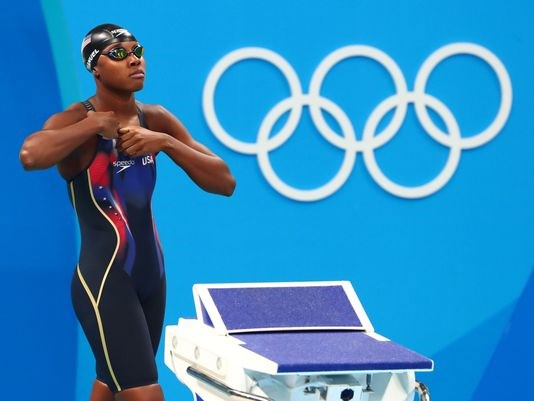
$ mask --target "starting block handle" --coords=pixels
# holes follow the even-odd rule
[[[419,396],[419,400],[422,401],[431,401],[430,394],[428,388],[424,383],[417,381],[416,380],[415,388]]]
[[[234,389],[228,386],[216,379],[190,366],[185,370],[189,375],[204,383],[209,385],[231,396],[235,396],[249,400],[254,401],[275,401],[268,397],[261,396],[246,392]]]

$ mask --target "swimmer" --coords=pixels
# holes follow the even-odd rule
[[[211,193],[231,196],[235,187],[235,180],[225,162],[205,146],[194,139],[185,127],[170,111],[159,105],[141,103],[135,99],[135,93],[143,88],[146,72],[143,46],[129,30],[113,24],[102,24],[90,30],[82,41],[82,56],[85,67],[93,76],[96,87],[95,95],[86,100],[73,104],[65,110],[51,116],[40,130],[27,136],[20,151],[20,160],[26,170],[45,169],[55,165],[66,182],[70,199],[80,227],[81,243],[79,259],[73,275],[71,290],[73,306],[96,359],[96,375],[89,401],[164,401],[164,395],[158,380],[155,358],[162,331],[166,293],[164,259],[152,213],[151,200],[156,180],[156,162],[159,153],[164,152],[202,189]]]

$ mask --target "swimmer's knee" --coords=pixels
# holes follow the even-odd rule
[[[120,391],[115,394],[115,401],[164,401],[164,397],[163,392],[159,384],[155,383],[156,384],[151,384],[128,388]]]
[[[90,396],[89,401],[115,401],[114,396],[108,385],[100,380],[96,379],[93,384],[92,390]]]

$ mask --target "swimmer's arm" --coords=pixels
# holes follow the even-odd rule
[[[155,149],[150,149],[151,152],[158,151],[163,151],[178,165],[179,165],[198,186],[209,192],[228,196],[232,195],[235,188],[236,182],[227,165],[223,160],[202,144],[194,140],[183,124],[171,113],[163,107],[154,105],[143,105],[148,127],[154,132],[157,142]],[[147,149],[143,149],[140,143],[134,146],[133,151],[145,153]],[[123,138],[120,129],[118,134]]]
[[[92,118],[84,109],[80,109],[78,105],[73,105],[68,109],[52,116],[47,120],[42,129],[33,133],[26,138],[21,148],[19,155],[20,160],[25,170],[30,170],[45,169],[57,164],[63,160],[91,137],[104,131],[110,123],[103,118],[100,113],[93,113]],[[118,123],[115,132],[118,127]]]

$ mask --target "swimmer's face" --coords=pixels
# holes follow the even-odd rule
[[[136,41],[122,42],[114,43],[104,48],[93,71],[94,77],[102,83],[115,89],[129,91],[137,91],[143,88],[144,84],[146,64],[143,56],[144,52],[144,48]]]

